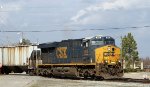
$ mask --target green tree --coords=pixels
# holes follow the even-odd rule
[[[132,68],[133,68],[135,61],[139,60],[139,58],[137,48],[137,44],[135,40],[134,39],[134,38],[131,33],[128,33],[127,37],[126,34],[122,39],[121,37],[122,41],[122,56],[125,60],[127,62],[126,67],[129,68],[130,68],[131,63],[132,64]]]

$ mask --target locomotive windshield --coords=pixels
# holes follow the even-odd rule
[[[104,40],[105,45],[115,45],[115,40],[114,39],[110,37],[106,37]]]
[[[93,42],[92,40],[92,45],[104,45],[104,41],[102,41],[94,40]]]
[[[115,45],[115,41],[112,37],[106,36],[108,37],[97,37],[91,40],[91,45],[95,45],[99,46],[106,45]]]

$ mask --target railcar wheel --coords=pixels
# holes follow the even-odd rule
[[[34,76],[34,74],[32,71],[30,72],[29,73],[30,76]]]
[[[30,74],[28,73],[30,72],[26,71],[25,70],[26,74]]]
[[[2,69],[1,74],[4,74],[4,71]]]
[[[8,73],[10,72],[5,72],[6,75],[10,74]]]
[[[8,71],[4,71],[4,72],[7,76],[10,72]]]

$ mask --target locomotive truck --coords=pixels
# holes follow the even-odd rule
[[[77,39],[73,39],[63,40],[59,42],[45,43],[39,44],[38,47],[39,49],[40,47],[41,51],[36,51],[31,54],[32,55],[30,59],[29,72],[30,75],[35,75],[33,74],[39,75],[52,77],[56,76],[61,77],[68,77],[87,78],[92,78],[90,79],[98,78],[102,79],[115,78],[122,77],[123,75],[123,69],[120,56],[120,48],[118,48],[115,44],[115,39],[109,36],[95,36],[93,37]]]

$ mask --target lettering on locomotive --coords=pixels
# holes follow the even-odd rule
[[[67,47],[58,47],[56,50],[56,57],[59,58],[67,58]]]

